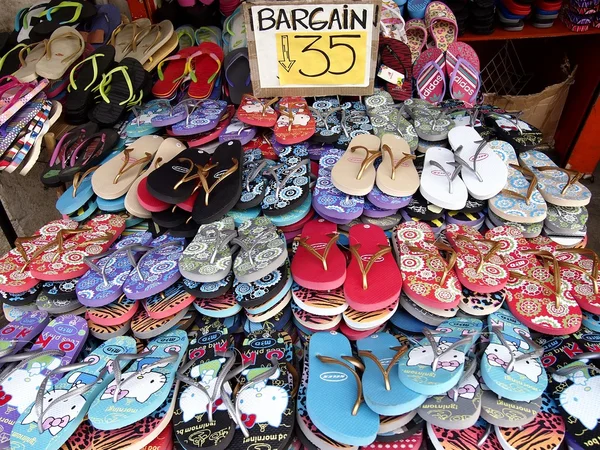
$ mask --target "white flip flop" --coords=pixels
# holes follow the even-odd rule
[[[487,144],[474,128],[466,126],[458,126],[449,131],[448,139],[454,151],[454,160],[461,165],[461,177],[470,195],[479,200],[487,200],[500,193],[505,186],[508,174],[508,169],[506,165]]]
[[[424,165],[421,180],[420,191],[425,199],[437,206],[451,210],[462,210],[466,205],[468,196],[467,189],[464,182],[458,175],[461,170],[461,166],[455,161],[453,151],[440,147],[430,147],[425,155]]]

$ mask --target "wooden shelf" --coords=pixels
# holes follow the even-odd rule
[[[523,30],[519,31],[507,31],[499,27],[490,35],[479,35],[468,31],[464,35],[459,37],[459,41],[469,42],[517,39],[524,39],[547,38],[571,36],[577,36],[600,35],[600,28],[595,28],[590,26],[589,30],[584,32],[574,32],[570,30],[563,24],[561,20],[557,18],[551,28],[537,28],[529,23],[525,23]]]

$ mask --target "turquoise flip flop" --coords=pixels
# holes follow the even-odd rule
[[[178,367],[186,353],[188,345],[188,338],[186,332],[181,330],[170,330],[149,342],[146,350],[142,353],[130,358],[138,361],[122,374],[119,370],[115,370],[115,378],[93,402],[88,413],[88,418],[94,427],[100,430],[114,430],[124,427],[144,418],[158,409],[168,396],[175,378]]]
[[[15,450],[33,448],[42,448],[46,450],[58,450],[76,430],[84,418],[91,403],[113,378],[112,365],[118,361],[119,366],[122,370],[127,362],[118,358],[119,355],[135,353],[136,349],[136,341],[130,337],[117,337],[103,343],[79,363],[61,367],[53,372],[68,372],[57,384],[46,390],[48,376],[39,389],[36,401],[23,412],[15,424],[10,438],[11,448]]]
[[[357,341],[358,354],[366,367],[362,377],[363,394],[365,401],[371,410],[381,415],[390,416],[395,416],[407,413],[417,408],[426,400],[427,396],[412,391],[404,386],[398,377],[397,363],[406,349],[400,343],[397,338],[388,333],[382,332]]]
[[[531,401],[541,396],[548,384],[548,380],[541,359],[545,350],[531,339],[528,328],[523,325],[507,310],[501,310],[489,315],[488,320],[488,326],[490,334],[490,343],[487,347],[481,361],[481,374],[486,385],[499,396],[518,401]]]
[[[360,377],[353,366],[362,367],[362,363],[353,356],[349,341],[344,335],[336,332],[319,332],[312,335],[309,342],[309,360],[310,368],[307,393],[307,408],[308,414],[316,427],[330,438],[344,444],[361,446],[368,445],[375,441],[379,427],[379,416],[366,405],[361,405],[362,393]]]
[[[459,381],[463,373],[466,353],[477,340],[482,331],[483,323],[477,319],[455,317],[444,321],[434,331],[428,330],[423,330],[425,338],[403,355],[399,362],[399,377],[403,384],[408,388],[416,392],[429,396],[442,394],[453,388]]]

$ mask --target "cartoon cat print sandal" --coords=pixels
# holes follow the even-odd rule
[[[48,313],[41,311],[32,311],[30,312],[25,312],[21,317],[0,329],[0,358],[17,353],[24,347],[45,328],[49,321]]]
[[[75,431],[84,418],[91,403],[114,377],[113,364],[117,363],[122,370],[126,366],[126,361],[117,359],[119,355],[135,353],[136,349],[135,339],[129,337],[117,337],[105,342],[92,352],[80,363],[64,366],[59,369],[61,373],[69,372],[50,389],[47,382],[43,382],[37,394],[36,401],[25,410],[14,425],[11,435],[11,448],[18,449],[25,449],[34,446],[48,450],[58,450],[61,446]]]
[[[172,330],[148,342],[147,350],[131,358],[136,361],[131,367],[121,374],[117,367],[113,367],[115,378],[96,398],[89,409],[88,418],[94,427],[101,430],[112,430],[127,426],[151,414],[163,403],[168,396],[175,378],[176,371],[184,356],[188,346],[188,339],[186,333],[181,330]]]

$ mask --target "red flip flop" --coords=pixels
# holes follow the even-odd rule
[[[487,239],[501,243],[499,253],[507,263],[507,267],[510,271],[510,278],[504,289],[506,293],[506,303],[513,314],[521,323],[534,331],[551,335],[566,335],[578,331],[582,323],[582,316],[581,309],[575,301],[566,297],[560,278],[560,268],[557,274],[551,272],[539,262],[533,252],[536,252],[518,229],[508,226],[495,227],[486,233]]]
[[[291,270],[294,281],[304,288],[315,290],[328,290],[335,289],[343,285],[346,278],[346,260],[343,253],[336,245],[339,235],[336,225],[323,219],[317,219],[309,222],[303,227],[298,248],[291,264]]]
[[[386,83],[386,89],[394,100],[398,100],[403,101],[412,97],[412,79],[413,75],[412,66],[412,59],[410,47],[402,42],[393,38],[381,37],[379,41],[379,46],[381,57],[383,64],[397,72],[401,73],[404,77],[402,84]]]
[[[285,145],[290,145],[303,142],[313,136],[316,130],[316,121],[312,115],[305,99],[301,97],[283,97],[278,104],[278,109],[281,114],[274,127],[274,133],[276,141]]]
[[[199,46],[183,48],[176,54],[161,61],[157,67],[157,71],[159,79],[154,85],[152,89],[152,93],[155,97],[162,98],[170,98],[183,81],[188,72],[188,58],[195,53],[199,51]],[[167,64],[163,72],[163,64]]]
[[[211,94],[216,80],[221,70],[224,54],[222,48],[217,44],[210,42],[204,42],[199,46],[199,50],[188,58],[188,67],[189,75],[192,81],[188,89],[188,93],[190,97],[198,99],[205,99]]]
[[[249,125],[269,128],[274,126],[277,121],[277,114],[272,106],[274,104],[280,99],[277,98],[269,99],[260,99],[248,94],[244,94],[237,112],[237,116],[240,121]]]
[[[457,253],[456,272],[461,284],[474,292],[483,293],[491,293],[499,291],[506,285],[509,277],[509,272],[502,258],[497,253],[500,249],[500,245],[483,239],[483,237],[474,227],[454,224],[448,224],[446,228],[446,238]]]
[[[402,282],[401,274],[392,252],[389,242],[383,230],[375,225],[363,224],[358,224],[349,229],[349,247],[352,258],[347,270],[346,280],[344,284],[344,294],[349,305],[357,311],[368,312],[385,308],[397,301],[401,292]]]
[[[431,103],[437,103],[443,100],[446,90],[446,86],[445,67],[446,65],[444,53],[435,46],[426,50],[419,56],[413,68],[413,73],[415,77],[420,98]]]
[[[160,212],[168,209],[171,205],[163,201],[157,199],[150,194],[147,188],[147,176],[139,183],[137,190],[137,194],[139,202],[147,211],[152,212]]]

